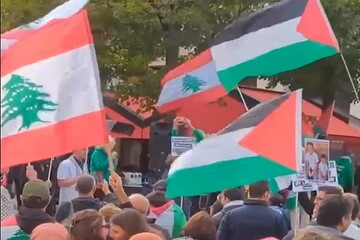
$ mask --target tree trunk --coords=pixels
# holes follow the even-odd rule
[[[322,103],[322,110],[326,109],[326,107],[333,103],[334,99],[335,101],[336,91],[336,80],[334,77],[334,69],[332,68],[327,68],[322,78],[321,84],[322,84],[321,88],[323,88]]]
[[[177,66],[178,62],[179,51],[179,47],[177,43],[173,38],[170,30],[169,34],[165,40],[165,48],[166,66],[166,71],[170,70]]]

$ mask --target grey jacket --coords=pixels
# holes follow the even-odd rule
[[[333,228],[326,227],[317,225],[310,225],[305,228],[306,229],[312,229],[316,230],[320,232],[323,232],[333,237],[334,237],[345,240],[355,240],[357,239],[350,238],[344,235],[344,234],[337,230]],[[282,239],[285,240],[292,240],[294,237],[294,231],[292,230]]]
[[[243,201],[241,200],[234,200],[236,201],[232,201],[226,204],[225,205],[221,211],[212,216],[212,218],[216,226],[216,228],[218,228],[220,224],[222,219],[225,215],[228,212],[234,209],[242,206],[243,205]]]

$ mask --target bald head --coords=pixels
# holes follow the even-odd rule
[[[131,237],[130,240],[161,240],[163,239],[159,236],[152,233],[144,232],[146,233],[143,233],[137,234]]]
[[[129,196],[129,200],[134,209],[138,211],[140,213],[144,215],[146,215],[148,214],[149,206],[149,200],[144,196],[140,194],[133,194]]]

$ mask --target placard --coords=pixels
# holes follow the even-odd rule
[[[298,171],[296,175],[294,175],[293,182],[293,192],[316,191],[318,187],[323,185],[330,186],[338,186],[338,180],[335,161],[330,161],[330,143],[328,140],[310,139],[305,139],[305,147],[303,150],[303,156],[301,162],[297,163]]]
[[[179,156],[187,151],[192,149],[194,146],[195,142],[193,137],[184,137],[174,136],[172,137],[171,138],[171,155],[175,157]]]

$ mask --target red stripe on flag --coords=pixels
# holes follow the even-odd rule
[[[210,49],[208,49],[203,52],[197,56],[189,60],[172,70],[167,73],[161,81],[161,86],[163,86],[169,81],[182,75],[195,70],[212,61],[212,57]]]
[[[334,33],[321,3],[319,0],[308,0],[308,2],[305,9],[300,22],[297,27],[297,31],[301,33],[310,40],[333,47],[339,51],[340,51],[339,44]]]
[[[11,30],[2,34],[1,33],[1,38],[8,39],[19,39],[28,35],[38,30],[39,29],[13,29],[15,30]]]
[[[86,10],[82,10],[82,11],[69,18],[61,20],[57,20],[49,24],[29,35],[23,38],[1,56],[1,76],[2,77],[24,66],[38,62],[49,58],[93,43],[91,32]]]
[[[187,97],[181,98],[165,104],[156,107],[159,112],[163,113],[171,111],[177,110],[191,106],[192,107],[203,104],[212,102],[228,94],[228,93],[221,84],[218,86],[214,87],[204,91],[204,92],[197,93]]]
[[[91,146],[102,145],[108,142],[108,138],[106,134],[102,134],[108,131],[105,118],[105,111],[101,110],[69,119],[50,126],[40,128],[24,132],[12,136],[6,137],[1,139],[1,166],[4,168],[32,162],[34,159],[41,160],[71,152],[78,149],[83,149]]]

